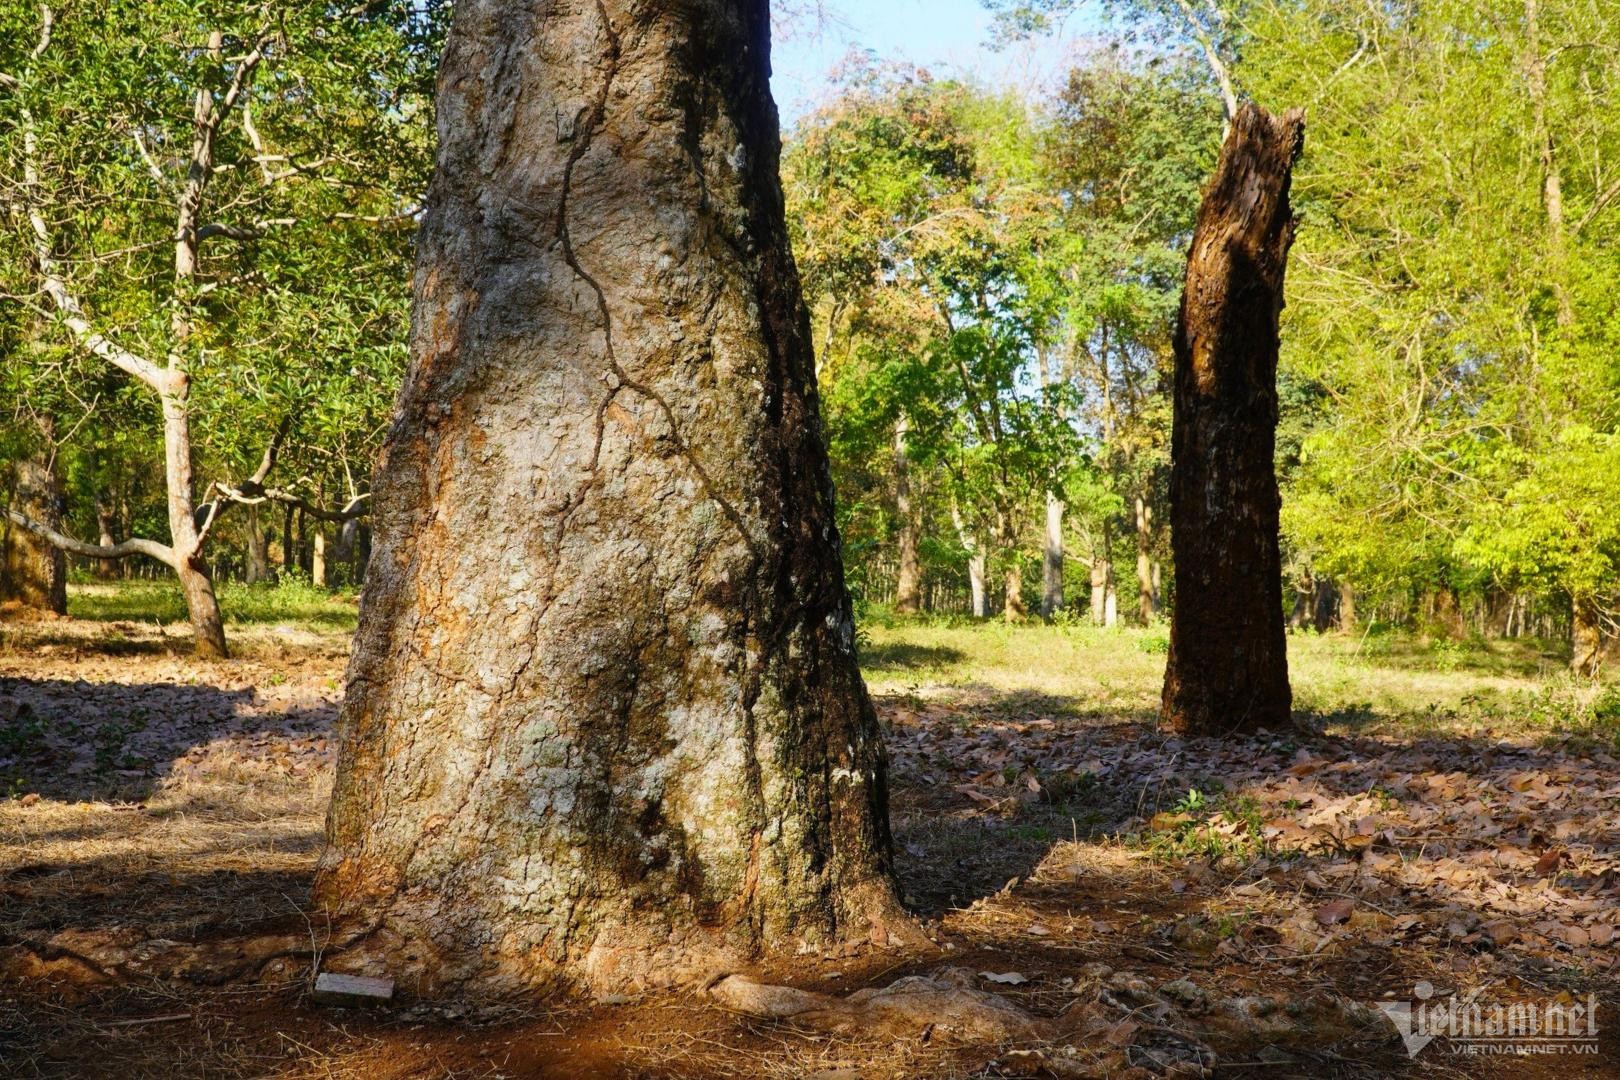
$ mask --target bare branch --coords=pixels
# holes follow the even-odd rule
[[[139,555],[145,555],[175,568],[177,560],[173,548],[156,542],[135,537],[113,546],[92,545],[75,539],[51,527],[36,521],[13,509],[7,508],[2,512],[10,521],[34,533],[65,552],[88,558],[104,560],[119,560]]]

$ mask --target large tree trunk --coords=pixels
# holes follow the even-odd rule
[[[67,569],[65,553],[45,538],[0,516],[0,602],[14,602],[35,610],[65,615],[67,611],[66,581]],[[17,511],[53,529],[62,527],[62,502],[57,474],[48,462],[32,458],[17,461],[11,471],[9,489],[10,502]]]
[[[376,550],[349,673],[339,765],[316,896],[359,941],[338,962],[352,970],[384,970],[418,993],[583,985],[599,988],[691,981],[751,955],[908,933],[890,887],[884,744],[856,662],[816,391],[809,325],[787,239],[778,170],[779,129],[768,87],[769,32],[766,0],[533,5],[512,0],[458,2],[439,78],[439,160],[419,243],[411,363],[375,486]]]
[[[1176,593],[1162,707],[1164,719],[1182,731],[1207,735],[1281,727],[1290,721],[1291,693],[1288,680],[1279,541],[1279,496],[1274,469],[1278,335],[1286,261],[1295,228],[1288,197],[1292,166],[1303,144],[1304,115],[1296,109],[1277,119],[1250,103],[1233,120],[1214,176],[1200,206],[1175,339],[1174,409],[1170,498]]]
[[[893,452],[896,478],[896,510],[899,527],[898,543],[899,555],[895,609],[902,614],[917,614],[921,609],[921,570],[918,546],[919,542],[916,514],[912,502],[906,444],[907,426],[903,418],[895,427]]]

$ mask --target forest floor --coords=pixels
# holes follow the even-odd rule
[[[354,602],[296,589],[225,591],[235,661],[192,660],[172,589],[134,584],[75,586],[71,619],[0,623],[0,1077],[664,1078],[763,1077],[785,1080],[1192,1075],[1275,1077],[1455,1077],[1620,1076],[1620,950],[1620,688],[1570,683],[1554,650],[1531,642],[1451,643],[1392,633],[1290,638],[1297,730],[1224,742],[1180,739],[1158,727],[1154,712],[1164,660],[1165,631],[876,621],[864,630],[864,667],[889,733],[899,881],[937,945],[848,951],[764,975],[835,995],[945,969],[1042,1017],[1086,1015],[1087,1036],[1061,1044],[952,1047],[929,1035],[900,1040],[814,1034],[732,1015],[700,995],[652,995],[467,1014],[408,1006],[362,1013],[315,1006],[306,991],[323,932],[307,901],[334,757],[332,734]],[[1476,1003],[1599,1003],[1597,1053],[1488,1058],[1443,1037],[1411,1059],[1375,1002],[1409,1001],[1425,981],[1433,1003],[1477,993]]]

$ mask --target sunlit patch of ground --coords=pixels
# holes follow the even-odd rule
[[[1614,1008],[1620,783],[1608,689],[1566,682],[1554,650],[1522,643],[1461,647],[1392,635],[1291,638],[1299,729],[1230,743],[1178,739],[1155,724],[1164,631],[917,624],[868,628],[865,667],[889,733],[901,889],[936,941],[933,949],[861,949],[764,968],[760,976],[834,994],[953,966],[1042,1018],[1168,986],[1178,1002],[1168,1018],[1218,1054],[1221,1076],[1562,1076],[1586,1062],[1480,1062],[1433,1049],[1412,1065],[1388,1025],[1317,1027],[1307,1013],[1266,1031],[1216,1022],[1221,1003],[1275,997],[1283,1014],[1310,996],[1363,1003],[1408,993],[1418,980],[1529,1001],[1590,992]],[[328,944],[308,895],[331,777],[332,735],[353,601],[288,589],[239,594],[230,626],[239,661],[194,662],[162,586],[77,588],[74,619],[0,624],[0,1071],[18,1077],[768,1077],[774,1080],[891,1080],[1035,1075],[1050,1046],[951,1048],[922,1037],[894,1042],[811,1034],[722,1012],[699,995],[545,1004],[468,1017],[405,1007],[365,1014],[318,1009],[306,999],[310,963]],[[1145,1032],[1122,1021],[1073,1060],[1125,1061]],[[1592,1076],[1620,1072],[1620,1049],[1606,1033]]]

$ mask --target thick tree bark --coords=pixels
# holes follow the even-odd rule
[[[1175,574],[1175,601],[1162,709],[1167,722],[1188,733],[1213,734],[1281,727],[1290,722],[1291,692],[1288,680],[1279,543],[1279,497],[1274,468],[1278,335],[1287,255],[1295,229],[1288,198],[1292,166],[1303,144],[1304,115],[1296,109],[1277,119],[1250,103],[1233,120],[1212,182],[1204,194],[1188,262],[1186,284],[1174,342],[1175,370],[1170,502]]]
[[[1348,580],[1341,580],[1339,584],[1339,628],[1346,631],[1355,630],[1357,623],[1356,596],[1352,582]]]
[[[66,580],[67,569],[65,552],[44,537],[0,516],[0,602],[13,602],[40,611],[63,615],[67,612]],[[62,528],[62,502],[57,474],[48,462],[36,459],[25,459],[15,462],[8,486],[11,505],[19,512],[53,529]]]
[[[913,506],[906,446],[907,426],[903,418],[895,428],[893,452],[894,456],[896,513],[899,524],[898,545],[899,562],[897,580],[895,610],[902,614],[917,614],[921,609],[921,573],[918,530],[915,510]]]
[[[788,245],[778,172],[779,128],[767,85],[769,34],[766,0],[606,1],[573,5],[468,0],[458,3],[438,82],[440,156],[419,243],[411,365],[375,485],[376,546],[341,719],[342,749],[316,894],[356,944],[337,961],[352,970],[385,970],[416,993],[682,983],[754,954],[909,933],[890,886],[884,745],[856,663],[816,392],[809,323]]]

